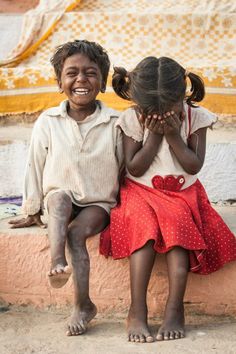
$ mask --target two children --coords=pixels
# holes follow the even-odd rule
[[[62,287],[72,273],[65,256],[65,246],[66,240],[71,254],[75,294],[74,308],[68,327],[67,335],[78,335],[84,333],[88,323],[96,314],[96,307],[89,297],[89,257],[86,247],[86,239],[102,231],[109,223],[109,211],[113,207],[110,226],[102,233],[100,248],[103,254],[115,258],[130,257],[131,285],[131,305],[128,317],[128,335],[130,341],[151,343],[154,339],[148,328],[147,315],[146,293],[156,253],[165,253],[168,267],[169,292],[164,321],[156,336],[157,340],[184,338],[184,313],[183,300],[189,270],[202,274],[207,274],[216,270],[225,263],[236,259],[236,243],[233,235],[216,212],[211,207],[202,185],[196,177],[204,162],[207,129],[216,119],[214,115],[202,108],[194,106],[193,102],[200,102],[204,96],[204,85],[197,75],[189,73],[176,62],[168,58],[147,57],[130,74],[123,68],[116,68],[113,78],[114,91],[121,97],[132,101],[137,105],[125,111],[117,121],[118,113],[106,107],[96,99],[99,92],[105,91],[110,62],[104,49],[96,43],[85,41],[75,41],[59,46],[52,59],[59,86],[68,99],[59,106],[49,109],[39,117],[34,127],[26,173],[23,208],[28,217],[12,223],[14,227],[23,227],[35,224],[43,227],[40,217],[43,205],[48,213],[48,231],[51,250],[52,266],[48,276],[53,287]],[[115,208],[118,189],[118,177],[122,161],[122,132],[126,169],[126,179],[121,188],[119,205]],[[186,96],[186,82],[188,78],[191,82],[192,87],[190,96]]]
[[[204,85],[201,79],[192,72],[188,72],[174,60],[164,57],[159,58],[147,57],[139,63],[133,71],[128,72],[123,68],[116,68],[113,77],[113,88],[120,97],[132,101],[137,105],[122,113],[115,125],[122,131],[126,171],[126,178],[120,192],[120,204],[111,211],[111,220],[109,228],[102,232],[100,250],[105,256],[112,255],[114,259],[130,257],[131,304],[128,317],[128,337],[131,342],[152,342],[154,339],[149,330],[147,322],[148,311],[146,301],[147,289],[156,254],[165,252],[168,269],[169,291],[163,323],[159,329],[156,337],[157,341],[181,338],[185,336],[184,323],[184,308],[183,301],[189,271],[201,274],[208,274],[217,270],[226,263],[236,259],[236,241],[234,236],[210,204],[204,189],[197,177],[204,161],[206,142],[206,131],[216,120],[216,116],[203,108],[194,106],[194,102],[200,102],[204,96]],[[191,93],[187,97],[186,92],[187,79],[191,84]]]

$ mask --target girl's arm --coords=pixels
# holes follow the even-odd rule
[[[163,137],[163,129],[160,122],[155,114],[153,117],[149,116],[146,119],[145,125],[150,131],[147,139],[144,144],[141,142],[137,142],[131,138],[124,134],[123,135],[123,146],[124,150],[125,162],[127,168],[130,174],[136,177],[140,177],[147,171],[156,155],[161,142]]]
[[[185,144],[180,134],[180,121],[177,115],[173,112],[165,115],[164,122],[164,134],[176,157],[183,168],[188,174],[194,175],[198,173],[202,167],[204,162],[206,146],[206,132],[207,128],[201,128],[196,131],[190,136],[188,141],[188,145]]]

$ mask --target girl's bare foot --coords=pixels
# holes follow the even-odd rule
[[[72,313],[70,320],[67,326],[68,328],[67,332],[66,333],[67,336],[74,336],[83,334],[87,330],[87,326],[90,321],[95,317],[97,313],[97,309],[95,305],[91,302],[82,308],[78,306],[75,306]]]
[[[50,283],[50,285],[54,288],[60,288],[64,286],[67,282],[71,274],[71,269],[67,264],[65,265],[61,263],[58,263],[47,273],[48,279]]]
[[[149,330],[148,327],[146,317],[147,319],[147,314],[146,310],[142,317],[142,315],[139,315],[144,311],[140,311],[136,312],[131,309],[130,308],[127,320],[128,341],[133,342],[146,343],[144,342],[150,343],[154,341],[154,339]]]
[[[184,307],[182,303],[180,306],[174,306],[173,304],[169,304],[167,303],[165,311],[165,315],[163,323],[159,329],[156,337],[157,341],[168,340],[178,339],[183,338],[185,337],[184,318]]]

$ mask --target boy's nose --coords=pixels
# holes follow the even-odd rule
[[[83,73],[79,73],[77,76],[76,80],[79,81],[86,81],[86,79],[87,79],[85,74]]]

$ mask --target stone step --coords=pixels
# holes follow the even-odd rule
[[[8,219],[0,221],[0,247],[1,251],[0,264],[0,299],[6,303],[20,305],[31,305],[43,308],[50,306],[60,307],[73,304],[73,292],[72,279],[61,289],[54,289],[50,287],[46,278],[46,274],[50,266],[49,246],[47,236],[47,231],[35,227],[13,230],[9,228]],[[91,297],[98,307],[99,312],[105,315],[121,315],[127,312],[129,304],[129,268],[128,259],[117,260],[107,259],[100,255],[98,251],[99,243],[99,236],[88,239],[88,246],[91,262],[91,275],[90,279]],[[185,299],[187,313],[203,313],[215,315],[236,315],[236,284],[235,280],[236,268],[236,262],[232,262],[216,272],[206,276],[190,274]],[[153,271],[148,291],[149,316],[152,316],[163,312],[168,290],[167,273],[164,255],[158,255]],[[236,232],[236,220],[235,216],[236,206],[216,208],[234,233]]]

